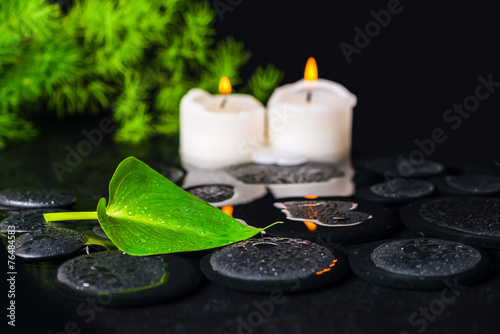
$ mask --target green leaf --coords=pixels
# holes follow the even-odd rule
[[[120,163],[111,180],[109,187],[110,198],[108,205],[103,197],[99,202],[97,208],[97,216],[102,228],[117,248],[131,255],[149,255],[204,250],[226,245],[252,237],[265,229],[250,227],[241,223],[220,210],[183,190],[139,160],[130,156]],[[68,218],[66,213],[54,213],[44,215],[45,219],[49,221],[72,219],[77,219],[74,214]],[[85,213],[87,218],[93,213]]]

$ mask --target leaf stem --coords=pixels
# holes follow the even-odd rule
[[[44,214],[44,219],[47,221],[57,221],[78,220],[93,220],[98,219],[97,212],[93,211],[94,212],[66,212],[52,213],[48,213]]]

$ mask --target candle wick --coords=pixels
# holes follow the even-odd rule
[[[312,96],[312,92],[310,89],[307,93],[306,100],[307,102],[311,102]]]
[[[227,96],[224,96],[221,103],[220,108],[223,109],[224,109],[225,106],[227,102]]]

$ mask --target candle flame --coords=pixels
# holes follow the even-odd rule
[[[304,80],[307,81],[317,81],[318,79],[318,71],[316,62],[314,58],[310,57],[307,62],[306,65],[304,73]]]
[[[219,86],[219,92],[222,94],[230,94],[232,90],[232,87],[229,79],[225,76],[224,76],[220,79]]]

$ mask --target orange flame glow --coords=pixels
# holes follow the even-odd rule
[[[320,275],[331,270],[331,268],[335,266],[337,261],[338,261],[338,259],[334,259],[336,260],[333,260],[331,264],[330,263],[329,267],[317,272],[316,271],[316,275]]]
[[[319,197],[316,195],[307,195],[303,197],[306,199],[316,199]]]
[[[317,81],[318,79],[318,71],[316,62],[314,58],[310,57],[307,62],[306,65],[304,73],[304,80],[307,81]]]
[[[308,221],[304,221],[304,223],[308,229],[308,230],[312,232],[316,230],[317,226],[315,223]]]
[[[224,76],[220,79],[219,86],[219,92],[222,94],[230,94],[232,90],[232,87],[229,79],[225,76]]]
[[[222,211],[232,217],[233,216],[233,212],[234,208],[232,205],[227,205],[229,206],[223,206],[221,209]]]

